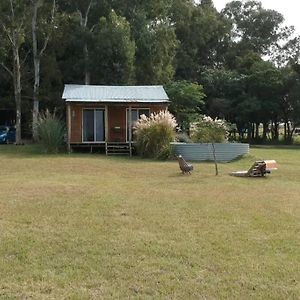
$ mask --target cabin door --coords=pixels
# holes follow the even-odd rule
[[[105,110],[103,109],[83,109],[83,142],[101,142],[105,141]]]

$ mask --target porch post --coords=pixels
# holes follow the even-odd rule
[[[104,115],[105,121],[105,142],[108,142],[109,140],[109,132],[108,123],[109,125],[108,118],[108,105],[105,105],[105,117]]]
[[[108,123],[109,125],[108,118],[108,105],[105,105],[105,111],[104,115],[105,121],[105,152],[107,156],[108,154],[108,144],[107,144],[109,140],[109,134]]]
[[[129,123],[128,121],[129,125],[129,144],[130,156],[132,156],[132,109],[130,104],[129,107]]]
[[[71,112],[71,104],[69,103],[67,103],[67,122],[68,126],[67,131],[67,146],[69,154],[71,152],[71,148],[70,144],[71,140],[71,130],[72,122],[71,117],[72,119]]]

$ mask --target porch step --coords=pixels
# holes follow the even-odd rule
[[[106,155],[122,155],[131,156],[131,147],[129,143],[122,143],[116,142],[112,142],[110,143],[106,143]]]

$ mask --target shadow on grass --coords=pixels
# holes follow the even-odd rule
[[[9,157],[30,158],[38,156],[46,156],[44,155],[50,156],[54,156],[57,154],[50,154],[46,153],[41,145],[35,144],[16,145],[12,144],[13,145],[0,145],[0,155],[9,158]],[[67,153],[63,152],[62,153],[58,153],[58,155],[64,155]]]
[[[250,149],[263,149],[282,150],[300,150],[300,145],[250,145]]]
[[[95,153],[83,152],[75,152],[70,154],[66,151],[62,151],[58,153],[54,154],[45,152],[43,146],[38,144],[31,144],[29,143],[24,145],[16,145],[12,144],[8,145],[0,145],[0,153],[1,157],[12,158],[22,158],[45,157],[71,157],[95,159],[105,159],[109,161],[118,162],[129,162],[133,164],[148,163],[160,164],[172,161],[170,160],[163,161],[146,158],[142,158],[138,156],[131,156],[133,157],[125,156],[106,156],[105,153],[99,153],[93,152]]]

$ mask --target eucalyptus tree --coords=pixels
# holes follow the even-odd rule
[[[132,35],[136,45],[135,63],[136,81],[139,84],[162,84],[172,81],[175,71],[175,59],[178,43],[175,32],[174,24],[171,22],[170,17],[173,0],[151,0],[147,1],[131,0],[116,0],[112,2],[112,6],[118,14],[125,17],[130,24]]]
[[[174,30],[170,25],[168,20],[162,20],[158,22],[148,22],[144,23],[140,31],[140,35],[136,39],[137,50],[136,51],[136,76],[138,84],[164,84],[169,83],[173,79],[175,72],[175,59],[177,46],[178,44]]]
[[[227,54],[227,65],[232,68],[236,68],[236,57],[241,57],[249,52],[254,52],[258,54],[262,57],[267,57],[270,61],[274,57],[274,53],[278,53],[278,51],[274,51],[280,49],[280,45],[286,45],[291,40],[294,29],[293,27],[284,26],[284,18],[282,14],[274,10],[263,8],[261,1],[232,1],[227,4],[221,13],[231,24],[231,28],[230,35],[231,41],[229,50]]]
[[[94,30],[94,38],[92,50],[90,52],[90,56],[93,61],[91,69],[98,84],[133,84],[135,81],[135,70],[134,66],[135,58],[135,43],[132,38],[129,22],[123,17],[117,15],[113,9],[107,17],[101,17]]]
[[[179,47],[176,56],[177,65],[176,74],[176,79],[183,79],[193,81],[198,81],[200,73],[205,69],[218,67],[224,65],[224,54],[227,48],[230,26],[229,22],[215,9],[211,1],[204,1],[197,5],[192,0],[174,0],[171,19],[174,24],[177,37],[179,41]]]
[[[94,38],[94,32],[95,28],[99,22],[100,17],[108,15],[108,3],[104,0],[58,0],[59,6],[62,13],[65,14],[69,22],[78,26],[73,26],[73,32],[70,32],[71,36],[71,39],[76,39],[74,46],[78,46],[82,47],[84,84],[90,84],[91,80],[91,67],[93,64],[90,56],[90,52],[91,44]],[[81,57],[76,57],[77,62],[81,62]]]
[[[16,109],[16,144],[21,144],[21,127],[22,105],[22,99],[21,94],[22,88],[21,75],[22,77],[21,67],[22,69],[21,49],[25,42],[26,28],[26,23],[28,19],[28,9],[26,1],[18,0],[4,0],[0,2],[0,34],[3,42],[7,47],[3,54],[9,63],[7,66],[2,59],[1,65],[7,72],[11,78],[13,83]]]
[[[274,61],[275,64],[280,67],[286,67],[292,65],[299,64],[300,62],[300,36],[295,35],[295,31],[294,28],[289,28],[291,29],[286,32],[287,36],[286,40],[273,46],[272,49],[270,56],[271,60]]]
[[[40,72],[41,60],[47,47],[55,26],[56,0],[51,0],[50,3],[46,0],[31,0],[32,12],[31,24],[32,38],[32,52],[34,68],[33,100],[32,121],[32,135],[34,140],[37,140],[38,137],[37,126],[39,110],[40,78]]]
[[[91,10],[93,9],[96,4],[96,0],[90,0],[88,1],[73,1],[75,6],[75,10],[78,15],[79,19],[80,26],[84,34],[87,34],[93,31],[94,27],[93,23],[90,27],[89,24],[89,19]],[[90,80],[91,80],[90,76],[89,63],[89,52],[88,43],[86,39],[84,42],[83,50],[84,58],[84,75],[85,81],[84,79],[85,84],[90,84]]]

